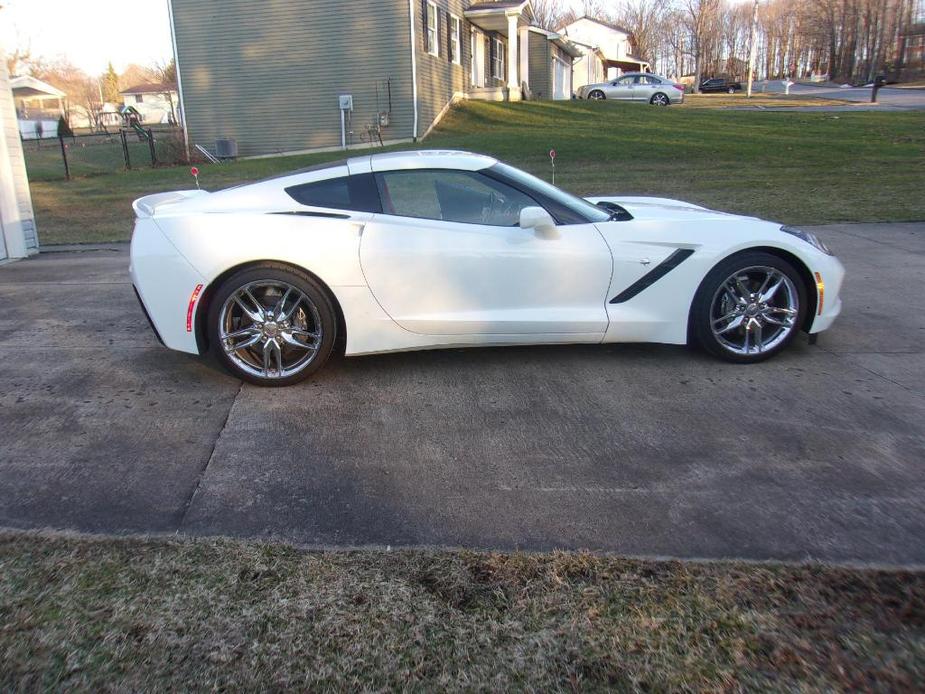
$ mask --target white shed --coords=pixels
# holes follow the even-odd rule
[[[0,260],[25,257],[38,252],[38,241],[34,221],[34,217],[16,111],[4,54],[0,49]]]

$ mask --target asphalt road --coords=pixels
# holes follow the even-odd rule
[[[214,534],[283,539],[312,546],[429,545],[511,549],[588,548],[629,554],[925,564],[925,310],[920,300],[925,276],[925,224],[827,226],[820,231],[848,267],[844,315],[815,347],[802,341],[776,360],[750,367],[731,366],[682,348],[644,345],[452,350],[344,359],[307,384],[279,391],[242,386],[205,360],[164,350],[157,344],[131,294],[124,251],[51,253],[0,268],[0,525],[23,528],[50,527],[94,532]]]
[[[877,104],[870,103],[872,89],[868,87],[859,87],[845,88],[799,84],[791,84],[790,94],[838,99],[857,103],[859,105],[865,104],[872,108],[887,110],[925,109],[925,88],[883,87],[878,91]],[[757,83],[753,90],[759,94],[763,91],[775,93],[785,93],[785,85],[781,80]],[[815,107],[818,109],[833,110],[833,107]],[[849,105],[843,109],[858,109]]]

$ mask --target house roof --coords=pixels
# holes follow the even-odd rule
[[[31,76],[21,76],[10,79],[10,86],[15,96],[24,97],[33,97],[64,98],[66,93],[38,79]]]
[[[560,28],[561,29],[583,19],[585,19],[616,31],[632,36],[633,32],[629,29],[623,26],[603,20],[585,14]]]
[[[597,55],[602,61],[607,59],[604,54],[600,47],[589,44],[569,38],[569,42],[574,46],[579,47],[586,49],[585,53],[593,53]]]
[[[571,57],[574,58],[581,56],[583,53],[574,42],[562,35],[536,26],[531,26],[529,31],[545,36],[550,41],[560,48]]]
[[[528,0],[506,0],[490,1],[490,0],[469,5],[468,11],[490,10],[505,9],[520,8],[528,4]]]
[[[482,30],[500,32],[506,31],[508,26],[508,16],[517,16],[519,26],[529,26],[532,21],[532,9],[529,0],[500,0],[496,2],[480,2],[472,5],[464,11],[463,15]]]
[[[159,82],[155,83],[145,83],[139,84],[127,89],[120,91],[120,94],[160,94],[177,91],[177,84],[174,82]]]

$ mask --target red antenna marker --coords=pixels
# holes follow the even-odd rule
[[[552,170],[552,184],[555,185],[555,159],[557,155],[555,148],[549,151],[549,156],[551,160]]]
[[[190,170],[191,175],[195,178],[196,184],[198,190],[200,187],[198,177],[199,173],[199,169],[197,167],[193,166]]]

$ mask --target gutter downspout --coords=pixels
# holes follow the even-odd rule
[[[170,26],[171,40],[175,65],[178,90],[178,98],[180,114],[180,120],[183,130],[184,144],[184,148],[187,161],[190,161],[190,152],[189,135],[186,118],[186,111],[184,101],[181,74],[177,47],[173,4],[172,0],[167,0],[168,10],[170,18]]]
[[[416,60],[416,42],[414,8],[415,0],[409,0],[409,13],[410,31],[411,53],[412,89],[413,109],[413,126],[412,139],[417,143],[419,123],[419,111],[417,81]]]

